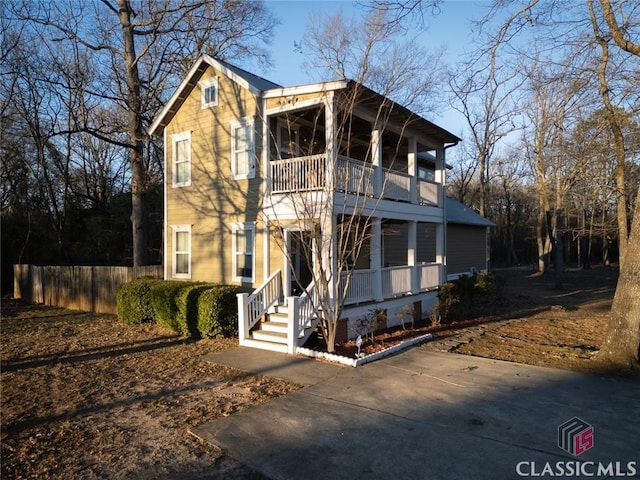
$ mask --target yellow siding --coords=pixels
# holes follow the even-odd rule
[[[200,80],[205,81],[218,73],[218,106],[201,109],[201,91],[199,87],[195,87],[166,128],[166,154],[167,162],[165,176],[167,184],[167,264],[170,277],[173,265],[172,225],[192,225],[192,280],[232,283],[232,223],[256,222],[255,257],[254,278],[258,285],[263,279],[263,249],[262,220],[259,216],[263,189],[260,162],[262,139],[259,135],[262,123],[260,107],[252,93],[210,68]],[[253,117],[255,129],[256,178],[248,180],[233,180],[231,168],[230,122],[246,117]],[[173,156],[171,135],[191,131],[191,186],[176,188],[172,186],[172,162]]]
[[[311,93],[299,95],[294,95],[267,99],[266,107],[268,111],[269,110],[282,107],[283,106],[289,106],[295,108],[296,104],[310,100],[317,99],[321,99],[325,96],[325,92],[315,92]]]

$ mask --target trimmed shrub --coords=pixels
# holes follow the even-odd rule
[[[237,325],[238,319],[237,312],[237,294],[243,292],[239,286],[225,285],[212,285],[201,292],[197,300],[198,319],[197,324],[197,329],[202,337],[229,337],[237,335]]]
[[[198,329],[198,300],[202,293],[210,289],[216,287],[212,284],[199,283],[195,284],[188,284],[178,291],[175,301],[178,311],[176,319],[180,333],[186,336],[197,338],[201,336]]]
[[[159,279],[145,278],[139,278],[119,286],[117,293],[117,313],[120,320],[126,324],[136,324],[154,321],[155,315],[151,300],[151,289],[155,285],[163,281]]]
[[[494,279],[492,273],[487,271],[484,271],[477,274],[475,278],[474,291],[482,295],[486,295],[492,293],[493,288],[494,284]]]
[[[163,281],[152,286],[151,291],[151,301],[155,314],[155,318],[158,325],[171,330],[177,333],[182,333],[178,320],[179,310],[176,300],[179,292],[186,287],[193,285],[193,282],[175,281]]]

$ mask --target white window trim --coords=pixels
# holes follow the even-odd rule
[[[255,156],[255,122],[253,117],[245,117],[237,121],[230,122],[231,140],[231,150],[230,155],[232,174],[233,180],[250,179],[255,178],[256,159]],[[241,127],[249,127],[250,134],[249,141],[249,164],[247,167],[247,173],[238,174],[237,169],[236,160],[235,156],[236,152],[236,145],[235,130]]]
[[[191,131],[186,131],[171,136],[172,142],[172,187],[183,187],[191,185]],[[177,167],[176,169],[177,161],[177,143],[184,140],[188,141],[187,159],[186,162],[189,167],[189,179],[184,182],[177,182]]]
[[[233,281],[248,283],[254,283],[256,270],[255,271],[256,257],[256,230],[254,222],[248,222],[244,223],[236,223],[232,224],[232,265]],[[236,251],[236,235],[238,231],[252,231],[252,250],[251,254],[252,262],[251,261],[252,277],[245,277],[236,275],[237,269],[237,254],[240,253]]]
[[[172,235],[172,278],[181,278],[190,279],[192,275],[192,233],[191,235],[192,225],[172,225],[171,227],[173,232]],[[177,233],[187,232],[189,235],[189,247],[187,252],[177,252],[176,247],[177,243],[176,239]],[[176,257],[178,253],[188,253],[188,273],[176,273]]]
[[[201,90],[201,108],[204,109],[214,107],[218,105],[219,94],[218,79],[219,78],[215,77],[201,82],[200,81],[199,86]],[[205,95],[206,89],[213,86],[215,89],[215,99],[210,102],[206,102]]]

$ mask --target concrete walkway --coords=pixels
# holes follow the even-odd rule
[[[615,478],[616,470],[640,479],[640,381],[593,376],[454,354],[435,352],[423,347],[416,347],[394,356],[356,368],[335,366],[330,364],[251,349],[238,348],[214,354],[207,360],[308,385],[296,392],[193,429],[192,433],[218,446],[234,458],[273,479],[491,479],[526,478],[519,474],[540,476],[548,461],[559,479],[557,461],[566,472],[578,466],[584,470],[570,478]],[[558,448],[558,426],[577,416],[593,427],[594,446],[577,457]]]

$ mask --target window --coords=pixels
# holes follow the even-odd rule
[[[233,273],[234,281],[254,283],[254,273],[255,225],[252,223],[246,223],[242,224],[233,224]]]
[[[172,226],[173,232],[173,269],[172,273],[174,278],[191,278],[191,225],[179,225],[175,226]]]
[[[218,82],[217,78],[214,78],[201,83],[200,85],[201,91],[201,108],[207,108],[216,106],[218,102]]]
[[[173,187],[179,187],[191,185],[191,132],[185,132],[172,136],[173,146]]]
[[[244,119],[239,122],[235,122],[231,124],[232,139],[231,144],[231,153],[232,173],[234,179],[246,179],[255,177],[254,131],[252,119]]]

